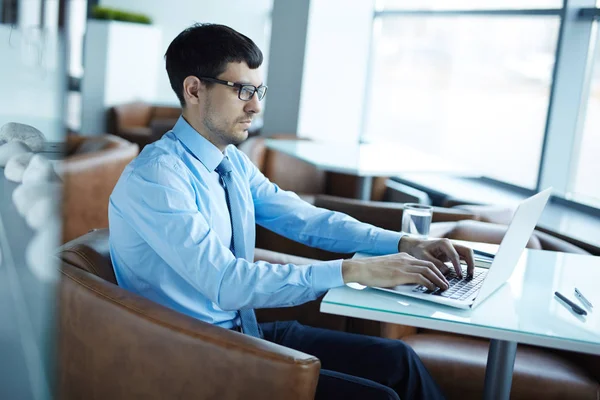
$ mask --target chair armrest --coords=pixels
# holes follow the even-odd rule
[[[259,398],[313,399],[319,374],[320,362],[316,357],[200,321],[162,306],[67,264],[63,264],[60,288],[58,399],[90,398],[135,398],[156,399],[179,398],[215,398],[224,399]]]
[[[316,195],[314,203],[315,206],[344,213],[360,221],[367,223],[386,229],[396,231],[400,231],[404,205],[400,203],[361,200],[325,195]],[[477,215],[467,211],[456,209],[451,209],[439,207],[433,207],[433,211],[432,222],[453,221],[471,219],[478,220]]]

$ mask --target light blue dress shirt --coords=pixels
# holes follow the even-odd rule
[[[309,265],[280,265],[235,258],[231,251],[231,224],[224,191],[215,170],[225,154],[233,164],[233,177],[242,191],[229,194],[238,197],[245,208],[242,220],[246,242],[253,250],[255,242],[255,223],[289,238],[311,246],[342,253],[361,251],[377,254],[397,253],[401,234],[361,223],[346,215],[315,207],[301,200],[296,194],[281,189],[266,178],[243,153],[229,145],[223,153],[193,129],[181,116],[175,126],[158,141],[147,146],[125,169],[114,189],[109,201],[110,252],[117,280],[122,287],[195,318],[227,328],[239,325],[238,309],[250,308],[285,307],[299,304],[315,299],[331,288],[343,285],[341,269],[342,260],[319,262]]]

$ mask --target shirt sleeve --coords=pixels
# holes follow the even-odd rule
[[[341,260],[305,265],[281,265],[262,262],[253,263],[243,259],[236,259],[228,247],[224,246],[198,207],[196,194],[192,185],[186,178],[184,168],[157,159],[137,169],[129,175],[126,182],[126,194],[120,203],[123,215],[149,246],[181,277],[220,308],[226,311],[249,308],[279,307],[300,304],[316,298],[332,287],[344,285],[341,279]]]
[[[382,229],[369,224],[363,223],[345,214],[316,207],[299,198],[295,193],[283,190],[266,178],[242,153],[248,165],[246,168],[255,206],[255,216],[257,224],[288,238],[313,247],[335,252],[346,253],[363,252],[373,254],[388,254],[397,253],[402,233]]]

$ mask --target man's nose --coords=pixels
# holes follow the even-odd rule
[[[250,100],[246,102],[246,104],[244,108],[245,111],[249,113],[260,113],[262,107],[258,98],[258,93],[255,93]]]

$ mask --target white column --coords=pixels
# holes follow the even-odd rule
[[[267,74],[269,90],[265,103],[265,109],[263,134],[268,136],[279,133],[296,133],[298,128],[298,122],[304,63],[304,56],[306,44],[308,17],[310,0],[274,0],[272,15],[268,70]]]

